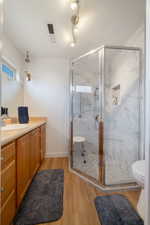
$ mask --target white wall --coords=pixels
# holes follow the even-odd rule
[[[3,47],[2,58],[4,58],[10,65],[16,69],[17,73],[17,80],[11,81],[13,80],[8,80],[6,74],[2,74],[2,91],[1,89],[2,96],[1,100],[2,106],[10,108],[9,109],[9,116],[17,116],[17,108],[18,106],[23,104],[24,99],[23,94],[23,71],[24,61],[23,56],[14,46],[8,39],[5,35],[3,38]]]
[[[69,88],[68,89],[69,81],[69,62],[67,59],[59,58],[38,58],[32,59],[31,71],[32,73],[32,81],[23,83],[24,67],[24,58],[22,54],[16,49],[11,41],[5,36],[3,38],[3,57],[7,59],[17,70],[17,73],[20,77],[20,81],[8,81],[3,73],[2,80],[2,106],[9,107],[9,116],[17,116],[17,107],[20,105],[25,105],[29,106],[29,110],[30,116],[43,116],[48,118],[47,133],[47,156],[63,156],[68,154],[68,126],[69,118],[68,114],[69,102],[68,94]]]
[[[24,98],[24,102],[29,108],[30,116],[43,116],[48,118],[47,133],[47,156],[63,156],[68,154],[67,138],[68,134],[68,121],[69,119],[68,114],[68,110],[69,100],[68,98],[69,64],[68,60],[60,58],[36,58],[32,60],[31,70],[32,74],[32,82],[25,82]]]
[[[68,95],[69,87],[68,89],[69,81],[69,62],[67,59],[59,58],[40,58],[32,59],[31,71],[32,73],[32,81],[23,83],[24,59],[23,55],[16,49],[11,41],[5,36],[3,38],[3,57],[7,59],[17,70],[17,74],[20,75],[20,81],[8,81],[4,74],[2,78],[2,105],[9,108],[9,116],[17,116],[17,107],[20,105],[25,105],[29,106],[29,110],[30,116],[43,116],[48,118],[47,133],[47,156],[62,156],[68,154],[68,124],[69,118],[68,114],[69,102]]]

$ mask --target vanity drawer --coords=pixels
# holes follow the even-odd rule
[[[2,207],[3,205],[6,201],[8,197],[12,191],[16,190],[16,164],[14,159],[10,164],[1,171],[1,203]]]
[[[1,221],[1,225],[10,225],[10,224],[12,221],[15,215],[16,211],[16,194],[14,190],[13,192],[11,192],[7,200],[1,209],[0,215]]]
[[[15,142],[13,142],[4,147],[2,147],[1,156],[1,169],[3,169],[9,165],[13,160],[15,160],[16,155],[15,146]]]

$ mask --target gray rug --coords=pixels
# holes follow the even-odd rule
[[[64,171],[60,169],[55,169],[57,170],[46,170],[38,172],[36,176],[34,178],[28,190],[17,214],[14,220],[14,225],[34,225],[36,224],[52,222],[58,220],[62,216],[63,212],[63,200],[64,178]]]
[[[131,205],[129,201],[124,196],[120,195],[112,195],[110,196],[100,196],[95,199],[95,204],[96,208],[100,221],[102,225],[144,225],[144,223],[143,221],[135,210]]]

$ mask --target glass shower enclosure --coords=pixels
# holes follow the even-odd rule
[[[127,47],[103,46],[72,61],[71,82],[71,161],[71,169],[81,176],[84,177],[94,184],[104,188],[113,186],[118,187],[129,186],[133,187],[135,184],[131,169],[132,163],[140,159],[141,119],[140,115],[141,105],[141,86],[140,55],[141,53],[139,48]]]

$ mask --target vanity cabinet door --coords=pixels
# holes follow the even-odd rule
[[[36,129],[30,133],[30,174],[31,180],[32,178],[35,174],[40,166],[40,128],[38,128]]]
[[[1,208],[0,219],[1,225],[10,225],[15,215],[16,211],[16,193],[14,190],[8,197],[7,201],[5,203]]]
[[[16,160],[16,149],[15,142],[13,142],[9,144],[4,147],[2,147],[1,156],[1,169],[3,169],[7,167],[13,160]]]
[[[2,188],[1,193],[1,204],[4,205],[7,200],[9,196],[12,191],[16,190],[16,165],[15,158],[6,168],[1,171],[1,190]]]
[[[25,192],[26,192],[31,180],[30,175],[30,136],[31,135],[27,134],[17,140],[17,206],[19,206],[24,196]]]
[[[1,165],[0,169],[1,183],[1,191],[0,208],[0,224],[3,225],[9,225],[13,219],[14,215],[15,217],[16,209],[16,149],[15,142],[13,142],[3,147],[2,146],[1,155]]]
[[[41,162],[42,162],[45,156],[46,150],[46,125],[42,125],[41,128]]]

